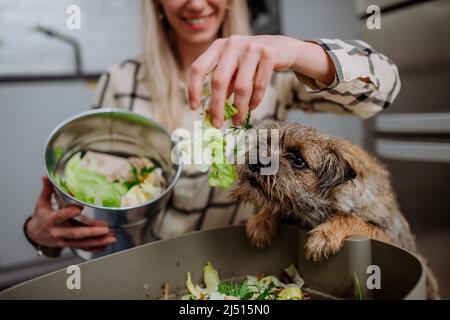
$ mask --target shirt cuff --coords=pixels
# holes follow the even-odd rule
[[[297,72],[295,72],[295,74],[297,78],[304,87],[306,91],[312,93],[316,93],[330,89],[332,89],[339,85],[339,80],[337,76],[335,75],[334,81],[329,85],[324,84],[321,82],[313,79]]]
[[[377,88],[378,84],[376,80],[366,69],[367,57],[363,55],[356,55],[350,56],[348,52],[350,49],[359,50],[359,49],[345,42],[338,40],[319,39],[317,40],[305,40],[307,41],[321,46],[328,55],[332,61],[336,70],[334,82],[328,86],[320,82],[300,74],[296,73],[297,78],[301,81],[305,88],[308,92],[315,93],[332,89],[340,88],[352,90],[359,90],[364,88],[367,84],[359,78],[369,78],[372,84]]]
[[[319,81],[306,76],[297,72],[295,74],[298,80],[302,83],[305,88],[307,92],[316,93],[337,87],[344,77],[343,76],[342,67],[340,62],[336,55],[332,53],[330,48],[323,43],[322,41],[318,40],[305,40],[305,41],[317,44],[317,45],[321,46],[333,62],[336,72],[333,82],[329,86]]]

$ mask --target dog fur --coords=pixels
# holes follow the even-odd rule
[[[249,219],[246,226],[247,234],[252,244],[259,248],[267,247],[276,233],[278,221],[283,218],[294,219],[310,232],[305,248],[307,258],[317,262],[327,258],[341,249],[345,239],[355,236],[362,236],[390,243],[418,254],[416,242],[407,221],[400,211],[389,177],[389,173],[379,161],[359,147],[345,140],[333,138],[320,133],[315,129],[295,123],[288,123],[264,120],[255,129],[278,129],[280,134],[279,171],[273,176],[261,176],[258,171],[258,166],[245,164],[238,167],[240,182],[231,194],[234,198],[254,204],[258,213]],[[431,270],[427,266],[427,297],[433,299],[439,299],[437,282]],[[426,265],[425,258],[419,256]]]

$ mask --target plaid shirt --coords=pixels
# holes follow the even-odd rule
[[[291,72],[275,73],[262,102],[252,113],[252,119],[256,120],[269,117],[282,120],[286,118],[289,109],[301,109],[308,112],[331,112],[341,114],[353,114],[365,119],[388,107],[398,95],[401,86],[397,68],[391,60],[362,41],[347,41],[322,39],[311,41],[320,45],[328,54],[334,63],[336,74],[334,82],[328,86],[305,76]],[[175,187],[167,208],[158,217],[153,230],[153,238],[158,239],[167,238],[192,231],[231,224],[241,224],[255,211],[252,207],[232,201],[228,197],[228,191],[209,187],[207,173],[196,172],[192,166],[186,166],[180,179]],[[148,117],[152,118],[155,107],[147,89],[145,72],[140,60],[127,60],[121,64],[113,67],[100,78],[95,95],[94,108],[107,107],[124,108]],[[201,110],[192,111],[187,104],[180,109],[181,127],[191,131],[195,120],[202,120]],[[360,80],[369,78],[369,82]]]

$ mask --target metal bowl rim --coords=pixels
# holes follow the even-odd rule
[[[155,203],[165,196],[168,192],[172,190],[175,185],[178,181],[181,175],[183,166],[182,157],[178,158],[180,159],[177,170],[169,186],[157,197],[145,203],[135,206],[115,208],[99,206],[87,203],[78,199],[67,193],[55,182],[49,172],[46,162],[46,154],[51,139],[63,128],[74,121],[89,116],[99,114],[113,114],[111,113],[129,115],[140,118],[145,121],[155,126],[162,131],[169,137],[170,137],[169,131],[158,123],[150,119],[130,111],[114,108],[102,108],[82,112],[68,118],[62,122],[54,129],[51,132],[45,143],[43,158],[45,173],[54,187],[65,196],[75,202],[88,207],[101,210],[110,211],[117,213],[121,213],[120,211],[126,212],[130,210],[138,209]]]

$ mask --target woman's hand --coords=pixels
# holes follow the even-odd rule
[[[82,208],[73,206],[54,211],[51,206],[52,187],[47,177],[43,177],[43,188],[39,198],[36,203],[35,210],[31,219],[27,225],[27,234],[33,241],[41,245],[52,248],[73,247],[95,252],[102,251],[106,245],[116,242],[116,239],[109,229],[107,223],[101,221],[84,219],[81,221],[88,226],[70,226],[68,220],[81,214]]]
[[[200,106],[205,80],[208,74],[212,73],[211,84],[212,93],[211,102],[211,113],[213,125],[219,129],[223,124],[225,100],[234,92],[234,102],[238,109],[238,113],[233,119],[234,124],[241,123],[245,117],[247,112],[257,107],[263,98],[273,72],[278,71],[293,70],[320,81],[326,84],[331,84],[334,79],[335,71],[333,63],[324,50],[317,44],[302,41],[284,36],[234,36],[217,40],[192,64],[189,79],[189,94],[191,106],[196,109]]]

